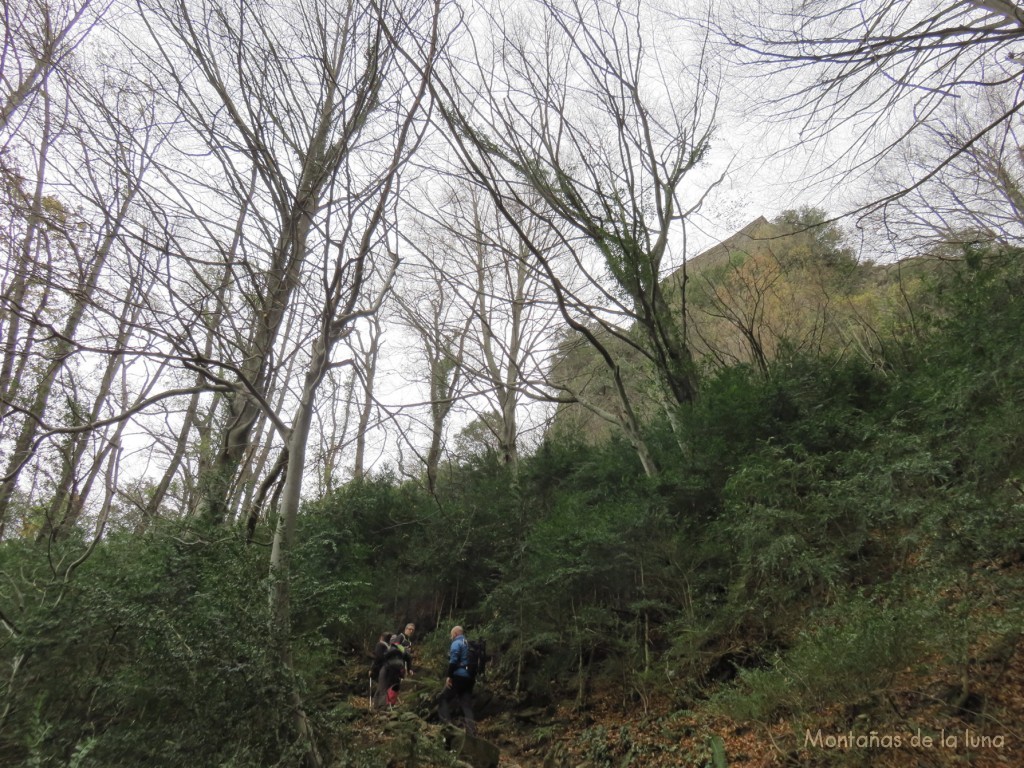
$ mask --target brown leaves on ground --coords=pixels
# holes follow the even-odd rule
[[[1002,768],[1024,764],[1024,642],[1013,636],[973,646],[967,671],[968,691],[963,694],[963,671],[931,658],[899,674],[888,689],[869,702],[831,707],[804,719],[782,718],[773,723],[741,722],[703,712],[674,710],[669,692],[645,708],[623,699],[620,690],[595,690],[582,710],[568,703],[527,713],[512,711],[480,721],[478,734],[502,748],[501,768],[669,768],[713,766],[714,741],[720,738],[729,768],[772,768],[794,766],[901,768],[908,766],[927,768]],[[401,706],[393,712],[371,712],[365,698],[352,697],[350,708],[365,711],[351,723],[354,745],[380,745],[395,737],[387,724],[403,716]],[[441,741],[439,726],[420,722],[423,739]]]

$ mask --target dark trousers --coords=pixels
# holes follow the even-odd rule
[[[402,678],[403,668],[397,665],[384,665],[381,669],[378,678],[378,684],[373,700],[374,706],[378,708],[387,708],[387,693],[388,689],[393,687],[397,689],[400,685]]]
[[[445,687],[442,692],[438,707],[438,712],[440,720],[445,723],[451,723],[451,708],[453,703],[457,703],[461,710],[463,715],[465,731],[473,735],[476,731],[472,708],[472,694],[475,680],[471,678],[458,676],[451,677],[452,687]]]

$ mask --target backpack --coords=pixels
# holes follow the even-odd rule
[[[387,643],[378,642],[374,652],[374,656],[370,669],[370,676],[376,679],[382,667],[384,666],[386,654],[390,647]]]
[[[392,667],[404,667],[406,663],[406,652],[403,646],[396,644],[392,644],[384,656],[383,661],[385,666]]]
[[[468,640],[468,659],[466,668],[470,676],[474,678],[484,673],[488,659],[485,640]]]

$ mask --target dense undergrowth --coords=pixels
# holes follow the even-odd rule
[[[424,659],[441,654],[448,622],[459,621],[486,639],[495,657],[489,681],[520,706],[588,705],[595,691],[617,691],[625,712],[646,712],[653,700],[672,711],[704,712],[753,723],[806,722],[822,711],[835,718],[878,717],[914,676],[949,688],[935,697],[980,719],[1000,716],[976,683],[983,658],[1013,656],[1023,629],[1020,565],[1024,551],[1024,279],[1018,253],[1003,259],[975,254],[935,277],[930,314],[918,314],[914,332],[888,344],[883,362],[866,363],[854,355],[819,358],[790,352],[774,362],[767,376],[742,366],[707,373],[697,402],[683,414],[686,433],[681,441],[662,424],[649,425],[662,475],[647,480],[627,443],[544,442],[514,476],[487,452],[449,468],[436,498],[386,472],[305,505],[294,562],[293,637],[298,680],[284,678],[267,636],[267,529],[247,544],[244,531],[202,527],[194,520],[166,520],[143,534],[115,530],[73,571],[86,542],[5,542],[1,548],[0,764],[42,766],[298,765],[289,692],[297,686],[331,764],[357,764],[342,700],[365,681],[339,677],[339,669],[359,668],[378,633],[414,619],[426,635],[417,652]]]

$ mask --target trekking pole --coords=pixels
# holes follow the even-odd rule
[[[373,707],[372,698],[373,678],[371,673],[368,677],[368,684],[369,688],[368,693],[368,708],[372,710]]]

